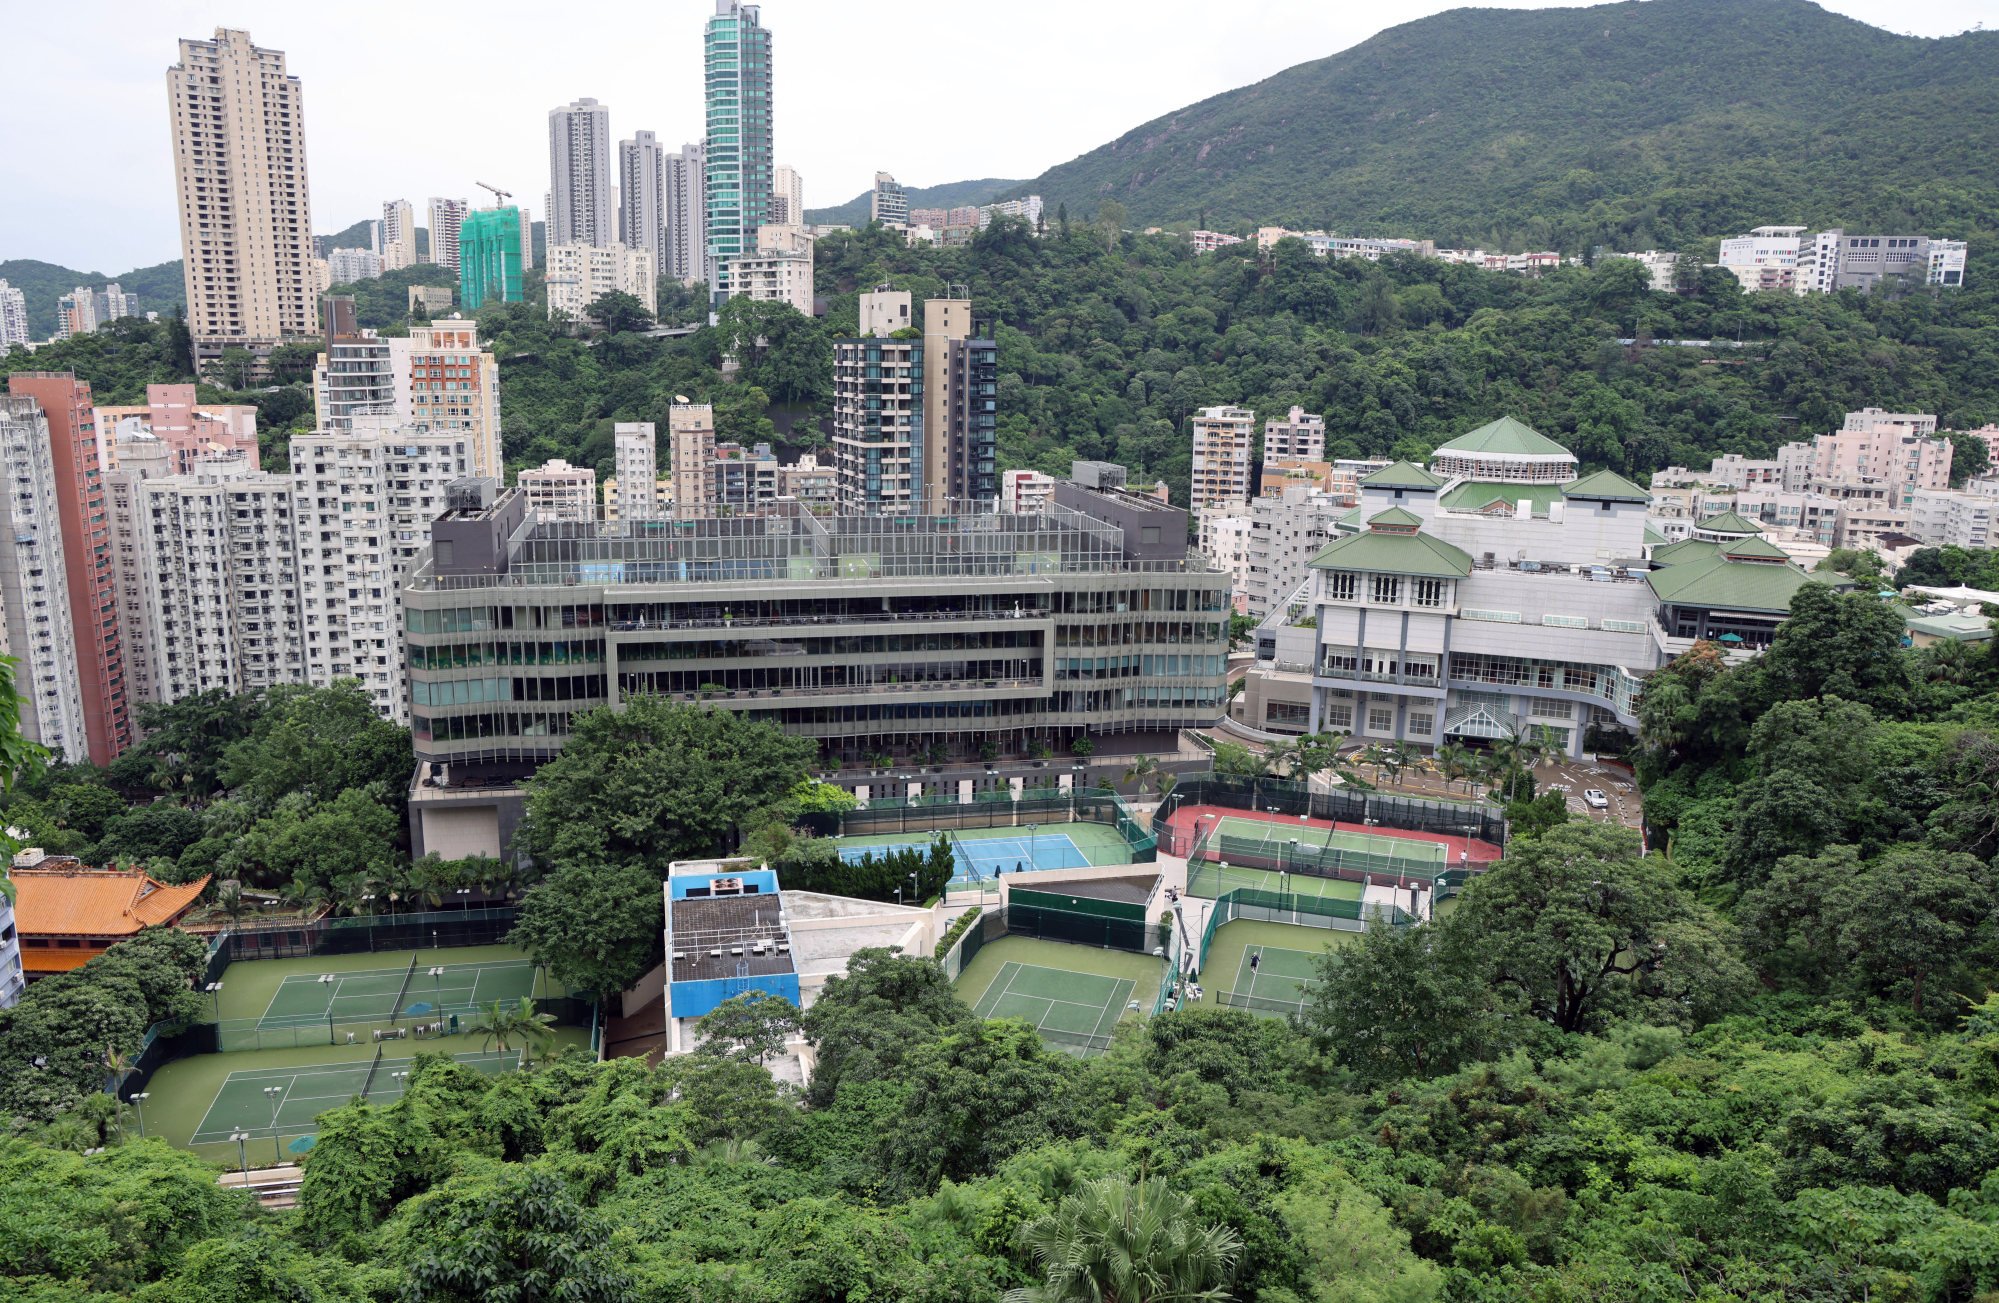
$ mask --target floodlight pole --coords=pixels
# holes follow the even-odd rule
[[[150,1095],[150,1091],[143,1091],[134,1094],[131,1099],[136,1111],[140,1134],[140,1138],[145,1138],[145,1129],[143,1115],[143,1103]]]
[[[278,1119],[285,1087],[272,1086],[264,1088],[264,1092],[271,1101],[273,1110],[272,1130],[273,1134],[274,1162],[282,1164],[282,1156],[278,1131]]]
[[[244,1131],[238,1130],[229,1137],[239,1144],[239,1162],[244,1180],[244,1188],[248,1190],[247,1144],[248,1134]]]

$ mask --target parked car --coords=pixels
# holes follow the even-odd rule
[[[1607,808],[1609,803],[1606,794],[1600,789],[1590,788],[1583,791],[1582,798],[1587,805],[1594,809],[1601,810]]]

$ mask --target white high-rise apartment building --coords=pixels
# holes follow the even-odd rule
[[[467,441],[473,475],[498,479],[503,472],[497,359],[479,343],[475,321],[445,320],[411,328],[407,337],[382,337],[370,332],[331,338],[315,369],[316,424],[321,431],[347,431],[360,416],[391,416],[397,425],[418,424],[459,435]]]
[[[802,180],[798,172],[789,165],[778,164],[774,169],[772,201],[768,225],[802,225],[804,221]]]
[[[562,459],[552,459],[539,467],[519,472],[515,483],[525,497],[530,512],[542,520],[588,522],[596,519],[596,473],[594,469],[574,466]]]
[[[56,327],[52,339],[61,340],[94,332],[98,325],[93,296],[87,287],[78,286],[70,293],[59,297]]]
[[[889,172],[877,171],[870,199],[870,220],[888,226],[908,226],[910,219],[910,210],[905,190]]]
[[[384,268],[382,257],[371,249],[332,249],[327,259],[331,284],[349,284],[364,280],[381,278]]]
[[[1201,512],[1198,521],[1198,549],[1209,565],[1231,576],[1231,606],[1236,613],[1248,612],[1249,572],[1249,544],[1252,526],[1246,503],[1224,502],[1207,507]]]
[[[456,272],[460,269],[460,233],[464,220],[470,211],[468,201],[441,197],[432,197],[429,201],[428,213],[429,249],[428,261]]]
[[[302,98],[299,80],[287,74],[284,53],[254,46],[247,32],[218,27],[213,40],[181,39],[179,61],[167,74],[184,262],[187,320],[198,358],[211,359],[232,346],[264,351],[285,339],[313,334],[318,324]]]
[[[549,110],[550,178],[547,242],[550,248],[570,244],[608,246],[617,240],[612,143],[608,107],[590,97]]]
[[[666,228],[667,223],[664,155],[653,131],[636,131],[633,138],[619,142],[619,241],[627,247],[646,250],[652,255],[656,270],[665,264]]]
[[[650,313],[657,313],[657,270],[651,252],[614,243],[606,246],[583,244],[551,245],[547,251],[546,279],[548,316],[566,315],[572,321],[581,321],[587,314],[587,308],[603,295],[617,290],[639,299]]]
[[[114,320],[138,315],[138,300],[136,295],[123,292],[118,282],[112,282],[92,293],[92,302],[98,328]]]
[[[307,680],[321,686],[346,677],[357,678],[382,716],[400,724],[408,721],[408,691],[402,635],[401,591],[413,560],[428,545],[431,522],[444,511],[446,485],[472,474],[470,444],[460,432],[397,423],[393,417],[356,417],[347,432],[293,436],[290,447],[297,516],[297,549],[301,616]]]
[[[531,210],[523,205],[518,208],[520,228],[520,242],[521,266],[523,271],[532,269],[535,265],[533,253],[533,223]]]
[[[1301,407],[1293,406],[1285,418],[1271,417],[1265,421],[1263,458],[1265,462],[1291,460],[1324,461],[1326,429],[1323,415],[1306,413]]]
[[[21,735],[48,748],[54,756],[75,764],[88,761],[85,721],[66,574],[53,448],[46,417],[33,397],[0,395],[0,472],[5,478],[5,494],[0,496],[0,607],[4,607],[4,621],[0,621],[0,653],[14,658]]]
[[[397,199],[383,202],[383,217],[380,222],[380,251],[384,271],[404,269],[416,265],[415,222],[413,206],[407,200]]]
[[[664,255],[659,273],[671,276],[685,283],[710,280],[706,267],[705,242],[705,183],[703,146],[690,142],[678,153],[663,156]]]
[[[0,356],[4,356],[14,347],[29,343],[29,326],[24,292],[0,278]]]
[[[1250,469],[1255,440],[1254,415],[1250,409],[1230,406],[1218,406],[1199,410],[1192,419],[1192,480],[1190,510],[1198,516],[1204,507],[1222,503],[1246,504],[1250,493]]]
[[[615,518],[626,521],[639,521],[664,519],[658,503],[656,426],[651,422],[621,423],[614,425],[617,494]]]
[[[191,474],[165,474],[173,460],[164,440],[142,435],[120,440],[119,469],[105,475],[107,512],[113,548],[114,595],[124,635],[128,691],[134,701],[173,702],[214,688],[233,693],[304,680],[290,478],[261,471],[240,451],[199,458]]]

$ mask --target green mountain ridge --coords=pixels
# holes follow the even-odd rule
[[[182,262],[178,259],[113,275],[92,271],[82,271],[34,259],[17,259],[0,262],[0,278],[24,293],[32,338],[47,339],[55,328],[58,299],[81,285],[96,290],[114,281],[126,292],[138,296],[140,312],[155,311],[164,314],[185,303]]]
[[[1023,181],[990,178],[959,181],[932,186],[906,188],[906,194],[911,207],[947,207],[988,203],[1005,193],[1025,185]],[[871,219],[871,189],[844,204],[829,208],[807,209],[805,216],[809,222],[820,224],[864,225]]]
[[[1081,218],[1112,199],[1124,205],[1128,226],[1178,222],[1241,230],[1265,223],[1434,238],[1443,244],[1584,251],[1599,243],[1673,248],[1766,223],[1841,224],[1958,235],[1990,226],[1999,168],[1989,144],[1999,132],[1999,33],[1976,31],[1938,40],[1900,36],[1830,13],[1805,0],[1630,0],[1584,9],[1450,11],[1384,31],[1357,46],[1160,117],[1019,187]]]

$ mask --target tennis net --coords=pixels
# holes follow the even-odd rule
[[[954,833],[947,832],[946,836],[951,847],[957,876],[974,881],[980,880],[983,876],[979,872],[975,862],[960,838]]]
[[[384,1055],[384,1047],[378,1045],[361,1090],[360,1095],[364,1101],[368,1098]]]
[[[390,1015],[392,1021],[399,1019],[403,1006],[403,1001],[408,991],[418,960],[418,954],[413,952],[409,967],[406,973],[391,1010]]]

